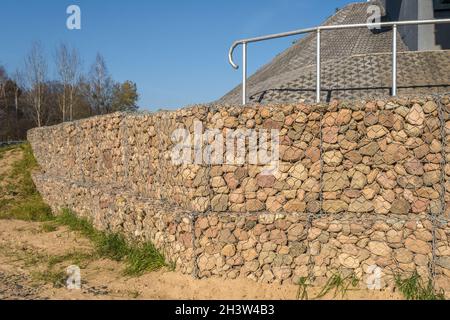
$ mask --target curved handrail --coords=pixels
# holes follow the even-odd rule
[[[437,19],[433,20],[413,20],[389,22],[355,24],[322,26],[311,28],[302,29],[286,32],[251,38],[243,39],[233,42],[233,43],[229,50],[228,57],[229,63],[234,69],[238,69],[239,65],[234,62],[233,58],[233,54],[236,47],[242,44],[246,49],[246,44],[256,42],[279,38],[280,38],[314,32],[318,32],[318,70],[320,67],[320,35],[321,31],[341,29],[360,28],[366,27],[371,28],[392,27],[396,30],[398,26],[413,25],[441,24],[450,23],[450,19]],[[246,104],[245,88],[243,88],[243,104]],[[320,80],[319,69],[318,72],[318,90],[320,90]],[[396,83],[393,83],[393,96],[396,92]],[[396,53],[396,41],[393,44],[393,52]],[[395,53],[392,61],[396,63]],[[396,70],[393,70],[394,78],[395,79]],[[243,79],[243,87],[246,83],[245,79]],[[317,100],[319,100],[319,92],[316,94],[318,95]],[[244,61],[244,67],[246,67],[246,61]],[[242,73],[246,76],[246,70]]]
[[[296,30],[288,32],[273,34],[262,36],[244,39],[239,40],[234,42],[233,43],[229,50],[229,56],[228,54],[230,64],[234,69],[238,69],[240,66],[236,64],[233,59],[233,53],[236,47],[241,44],[257,42],[273,39],[303,34],[312,32],[317,30],[319,28],[315,27],[317,28],[309,28]]]
[[[235,69],[239,69],[239,65],[236,64],[233,60],[233,53],[235,49],[241,42],[239,41],[235,41],[232,45],[229,50],[228,57],[230,65]]]

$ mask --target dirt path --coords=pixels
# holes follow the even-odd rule
[[[8,175],[11,171],[14,163],[19,160],[21,159],[22,155],[21,151],[17,149],[13,149],[8,151],[7,151],[0,155],[0,199],[2,198],[6,198],[7,192],[2,189],[6,186],[9,181],[9,179]]]
[[[11,220],[0,220],[0,299],[239,299],[295,299],[298,287],[293,285],[268,285],[256,283],[248,279],[226,280],[214,278],[202,280],[196,280],[189,276],[166,270],[148,273],[140,277],[132,278],[123,276],[124,265],[113,261],[95,258],[92,246],[89,241],[63,227],[53,230],[46,230],[46,223],[40,223]],[[64,272],[68,266],[78,263],[81,269],[82,285],[81,290],[68,290],[61,281],[66,278]],[[399,295],[388,292],[349,291],[348,299],[398,299]]]
[[[11,171],[12,165],[22,157],[22,154],[20,150],[16,149],[11,149],[13,150],[5,151],[0,157],[0,165],[1,163],[0,170],[0,175],[2,175]]]

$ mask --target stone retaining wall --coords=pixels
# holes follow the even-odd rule
[[[230,278],[244,276],[261,281],[296,281],[299,277],[311,276],[321,283],[335,271],[354,272],[363,279],[371,274],[373,264],[382,268],[386,285],[393,273],[418,271],[424,277],[432,277],[440,287],[450,291],[449,200],[448,140],[450,100],[445,97],[360,102],[333,102],[328,105],[291,105],[238,107],[222,106],[200,106],[176,111],[151,114],[114,114],[30,131],[28,137],[42,170],[34,175],[35,184],[46,200],[56,211],[62,207],[69,207],[81,215],[91,218],[98,229],[123,232],[127,237],[153,241],[181,271],[202,277],[219,276]],[[174,144],[170,137],[175,129],[184,127],[193,133],[195,120],[207,128],[220,129],[224,136],[227,129],[280,129],[280,149],[279,170],[272,176],[260,175],[262,165],[241,165],[173,164],[171,156]]]

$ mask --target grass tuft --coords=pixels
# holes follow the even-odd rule
[[[0,218],[13,219],[28,221],[40,221],[40,222],[53,220],[53,218],[51,209],[37,196],[29,197],[21,203],[15,203],[9,206],[9,210],[4,212],[0,213]]]
[[[96,243],[97,252],[98,252],[100,256],[111,259],[111,260],[120,261],[124,260],[129,252],[129,247],[125,239],[122,235],[110,233],[101,233],[98,237]]]
[[[395,280],[396,286],[403,295],[407,300],[445,300],[445,295],[443,291],[436,292],[430,279],[427,284],[422,280],[419,274],[415,271],[410,277],[404,278],[399,274],[395,275]]]
[[[122,261],[126,263],[124,274],[128,276],[138,276],[148,271],[156,271],[164,267],[171,267],[171,265],[166,263],[163,254],[158,251],[152,243],[147,243],[139,244],[127,242],[125,238],[120,234],[97,231],[87,219],[77,217],[74,213],[67,209],[64,209],[61,215],[56,218],[57,223],[65,225],[73,231],[77,231],[88,238],[94,243],[97,253],[100,257],[107,258],[117,261]]]
[[[335,272],[329,279],[316,298],[321,298],[333,290],[334,290],[334,297],[341,295],[342,298],[344,298],[351,285],[351,287],[356,288],[359,282],[359,280],[354,273],[344,277],[339,272]]]
[[[156,271],[167,265],[164,256],[156,249],[152,243],[145,243],[141,245],[136,245],[130,248],[131,249],[128,255],[126,256],[127,266],[125,270],[125,274],[130,276],[141,275],[146,272]]]
[[[45,283],[49,283],[53,285],[53,287],[57,288],[61,288],[65,286],[65,282],[67,277],[66,273],[63,271],[54,271],[50,269],[40,272],[36,272],[32,274],[32,276],[35,280],[44,282]]]
[[[62,209],[61,214],[56,217],[55,220],[56,223],[67,226],[70,230],[78,232],[84,236],[92,240],[96,237],[98,232],[87,219],[79,218],[68,209]]]
[[[58,228],[58,226],[56,224],[51,222],[46,222],[48,223],[45,223],[41,226],[42,232],[48,233],[56,231]]]
[[[300,277],[297,283],[298,287],[297,294],[297,300],[308,300],[309,296],[308,295],[308,288],[310,285],[310,281],[308,277]]]

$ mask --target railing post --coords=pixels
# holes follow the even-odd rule
[[[243,105],[246,105],[247,101],[247,76],[247,44],[245,41],[242,45],[243,51],[242,56],[243,60],[242,67],[243,71],[242,92],[242,101]]]
[[[316,102],[319,103],[321,99],[320,97],[321,91],[321,31],[319,27],[317,30],[317,51],[316,56],[317,60],[316,63],[316,72],[317,76],[316,81]]]
[[[393,26],[393,36],[392,63],[392,96],[396,97],[397,95],[397,26],[395,23]]]

